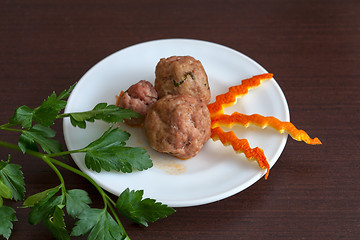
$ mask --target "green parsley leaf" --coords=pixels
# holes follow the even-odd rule
[[[25,129],[30,129],[33,122],[37,122],[37,123],[47,127],[51,126],[61,110],[65,108],[66,103],[63,99],[68,97],[75,86],[75,84],[68,89],[64,91],[57,97],[55,91],[45,100],[42,103],[38,108],[32,109],[24,105],[16,109],[13,116],[9,119],[9,123],[14,124],[19,124]]]
[[[44,223],[45,225],[50,231],[55,238],[59,240],[70,240],[70,237],[66,229],[64,228],[66,227],[64,219],[64,213],[62,209],[58,206],[56,206],[52,215],[44,220]]]
[[[37,143],[35,142],[33,138],[27,136],[27,134],[21,134],[18,141],[18,145],[21,151],[25,154],[27,150],[31,150],[37,152],[39,151]]]
[[[70,86],[68,90],[65,90],[59,94],[58,99],[65,99],[69,97],[71,92],[72,92],[75,87],[77,83],[74,83],[74,84]]]
[[[66,196],[66,209],[69,215],[75,218],[79,216],[80,215],[82,211],[87,210],[89,207],[90,209],[89,204],[91,204],[91,200],[88,195],[86,191],[79,189],[75,189],[67,191]]]
[[[121,122],[126,119],[133,117],[141,117],[141,115],[129,109],[124,109],[114,105],[109,105],[106,103],[99,103],[90,111],[71,113],[62,114],[61,117],[70,117],[71,124],[75,127],[77,126],[81,128],[86,128],[86,122],[93,122],[97,119],[98,120],[102,120],[106,122],[111,123]]]
[[[87,240],[103,240],[122,239],[125,237],[123,232],[121,228],[115,221],[111,215],[104,209],[96,209],[90,208],[85,210],[79,215],[79,219],[75,224],[75,226],[71,232],[71,236],[80,236],[85,235],[89,233]]]
[[[3,182],[11,191],[11,198],[15,200],[16,201],[24,200],[25,190],[25,186],[23,174],[21,170],[21,166],[17,164],[7,164],[4,168],[0,170],[0,182]]]
[[[18,146],[19,146],[23,153],[25,153],[27,149],[36,150],[37,150],[37,148],[36,144],[39,144],[43,150],[47,153],[61,152],[61,145],[57,140],[53,139],[51,139],[55,136],[56,132],[50,128],[42,125],[37,124],[32,127],[32,128],[27,130],[23,130],[18,142]]]
[[[32,126],[33,116],[33,110],[28,107],[24,105],[16,109],[14,115],[9,119],[9,123],[14,124],[21,124],[23,128],[27,129],[31,127]]]
[[[33,113],[33,121],[37,122],[37,123],[47,127],[51,126],[54,122],[54,121],[57,117],[58,113],[66,106],[66,101],[59,99],[56,95],[54,91],[46,100],[44,100],[40,107],[35,109]]]
[[[62,204],[62,196],[53,196],[60,190],[61,186],[61,185],[55,187],[33,195],[29,197],[25,200],[23,204],[25,207],[29,207],[33,210],[29,213],[29,223],[35,225],[46,219],[46,218],[54,213],[55,207],[61,204]]]
[[[165,218],[176,211],[172,208],[166,205],[149,198],[143,199],[143,190],[135,191],[130,191],[127,187],[127,189],[123,191],[116,202],[116,206],[120,213],[136,223],[140,224],[144,226],[148,226],[148,222],[154,222],[161,218]]]
[[[57,206],[62,204],[62,196],[53,196],[48,199],[49,198],[45,198],[36,204],[34,206],[29,214],[29,222],[30,224],[35,225],[39,223],[44,220],[46,220],[48,216],[53,215],[54,211]]]
[[[6,161],[0,160],[0,171],[2,169],[9,164],[10,160],[10,154],[8,157],[8,161],[4,162]]]
[[[4,238],[9,239],[13,226],[13,221],[17,221],[16,214],[15,216],[15,211],[13,208],[6,206],[1,206],[0,209],[0,217],[1,221],[0,228],[0,236],[1,234]]]
[[[4,183],[0,180],[0,197],[7,199],[10,199],[12,196],[11,188],[10,188]]]
[[[60,190],[61,186],[60,185],[53,188],[48,189],[42,192],[37,193],[29,197],[24,201],[23,205],[26,207],[33,207],[41,201],[45,199],[45,201],[46,201],[53,196]]]
[[[99,139],[91,143],[82,150],[86,152],[85,159],[85,163],[88,168],[93,170],[99,172],[103,169],[107,171],[113,170],[131,173],[134,168],[140,171],[152,167],[152,162],[149,156],[144,149],[137,147],[132,148],[125,146],[125,141],[129,139],[130,134],[117,128],[109,128]]]

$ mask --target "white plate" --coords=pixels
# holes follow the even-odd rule
[[[80,169],[91,177],[102,187],[113,194],[118,195],[128,187],[132,190],[144,189],[144,197],[149,197],[173,207],[194,206],[209,203],[226,198],[243,190],[259,180],[266,172],[255,163],[248,161],[243,154],[235,154],[231,147],[225,147],[219,142],[208,141],[200,153],[194,158],[187,160],[179,160],[168,155],[155,152],[148,145],[141,128],[131,128],[122,123],[121,128],[131,133],[128,145],[145,147],[153,160],[155,166],[146,171],[129,173],[107,172],[96,173],[86,168],[83,154],[72,154],[72,157]],[[87,111],[93,108],[97,103],[104,102],[115,105],[115,96],[133,84],[143,79],[154,82],[154,73],[155,67],[160,58],[176,55],[190,55],[201,61],[207,73],[211,90],[213,103],[216,95],[227,92],[230,86],[240,84],[242,80],[258,74],[267,73],[265,69],[248,57],[232,49],[213,43],[203,41],[186,39],[166,39],[142,43],[121,50],[107,57],[95,65],[81,78],[68,100],[65,112]],[[257,113],[267,116],[274,116],[283,121],[289,121],[289,111],[285,97],[275,80],[270,79],[257,88],[250,90],[249,94],[239,99],[236,105],[226,109],[226,114],[235,111],[247,114]],[[273,166],[282,152],[287,140],[287,134],[280,134],[270,128],[266,129],[236,127],[234,130],[239,137],[248,139],[251,147],[259,147],[263,149],[270,165]],[[84,147],[97,138],[108,128],[108,124],[98,121],[89,125],[85,130],[73,127],[70,123],[69,119],[65,119],[63,125],[65,141],[69,150],[73,150]],[[270,170],[270,177],[277,177],[272,175]]]

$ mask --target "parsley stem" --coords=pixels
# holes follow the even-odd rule
[[[111,203],[108,205],[110,210],[115,218],[115,219],[117,222],[119,226],[120,226],[124,233],[126,233],[125,228],[123,226],[114,209],[113,206],[116,207],[116,203],[107,195],[106,196],[107,200]],[[126,234],[128,236],[124,239],[126,239],[130,240],[129,236]]]
[[[44,154],[31,150],[27,150],[26,153],[30,155],[41,159],[48,164],[51,169],[56,173],[61,183],[62,192],[64,197],[66,191],[65,186],[64,180],[60,172],[55,165],[62,167],[74,173],[79,175],[89,181],[98,191],[102,197],[104,204],[104,209],[109,208],[126,237],[125,239],[130,239],[127,234],[113,207],[112,205],[117,205],[105,192],[91,177],[79,170],[51,157],[57,156],[61,156],[61,153],[57,154]],[[18,151],[22,151],[17,145],[0,140],[0,146]],[[75,150],[70,152],[69,150],[67,154],[80,151]]]
[[[110,203],[115,206],[116,206],[116,204],[107,194],[107,198]]]
[[[101,187],[90,177],[86,174],[81,171],[51,157],[48,156],[51,154],[43,154],[35,151],[29,150],[28,149],[25,153],[30,155],[41,159],[45,161],[56,173],[61,175],[61,174],[54,165],[54,164],[64,168],[85,178],[86,179],[98,190],[102,197],[105,204],[106,206],[108,201],[107,200],[106,195],[107,195]],[[0,146],[12,149],[17,151],[21,151],[21,149],[16,145],[11,143],[5,142],[0,140]],[[62,177],[61,176],[60,180],[63,185],[64,181]],[[56,168],[56,172],[54,168]]]
[[[54,164],[64,168],[74,173],[79,175],[89,181],[98,191],[102,197],[105,204],[106,206],[107,204],[107,200],[106,195],[107,195],[101,187],[90,177],[86,174],[81,171],[66,164],[62,162],[52,158],[50,158],[50,161]]]
[[[125,230],[112,205],[114,205],[115,207],[116,204],[104,191],[93,179],[86,174],[81,171],[66,164],[62,162],[52,158],[50,158],[50,161],[56,165],[60,166],[66,169],[83,177],[89,181],[98,191],[102,197],[105,205],[105,208],[109,207],[109,208],[123,232],[127,237],[126,239],[130,240]],[[106,204],[109,202],[111,204]]]
[[[13,131],[17,132],[21,132],[24,131],[20,129],[8,128],[10,127],[15,125],[16,124],[12,124],[8,123],[0,126],[0,130]]]
[[[15,124],[5,123],[7,124],[0,125],[0,129],[6,129],[6,128],[14,125]]]
[[[62,113],[64,114],[60,114],[55,117],[58,119],[68,117],[71,115],[68,113]]]
[[[51,158],[60,156],[69,155],[69,154],[83,152],[80,150],[74,150],[70,151],[65,151],[59,152],[48,154],[47,153],[47,157]]]
[[[51,161],[51,157],[50,159],[47,155],[43,155],[41,158],[56,174],[58,177],[61,183],[62,193],[63,199],[64,197],[66,192],[65,183],[62,175],[58,169],[56,167]]]
[[[51,161],[51,157],[50,159],[46,154],[41,154],[41,153],[30,150],[27,150],[26,153],[30,155],[34,156],[43,160],[55,173],[58,177],[60,181],[63,195],[64,195],[66,191],[65,187],[65,183],[61,173]],[[21,151],[19,147],[17,145],[2,141],[0,141],[0,146],[8,148],[19,151]]]
[[[69,117],[75,114],[95,114],[95,115],[99,113],[103,113],[102,112],[101,110],[91,110],[89,111],[78,112],[66,113],[60,114],[56,116],[57,119],[62,118]]]
[[[21,151],[19,147],[17,145],[2,141],[0,141],[0,146],[8,148],[19,151]]]
[[[108,205],[110,210],[115,218],[115,219],[117,222],[119,226],[122,230],[125,235],[126,235],[129,240],[130,240],[130,239],[126,233],[125,229],[122,224],[115,211],[112,205],[110,204]]]

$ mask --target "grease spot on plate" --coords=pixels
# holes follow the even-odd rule
[[[186,172],[186,167],[185,165],[173,160],[168,159],[164,159],[162,160],[153,160],[154,167],[155,167],[158,169],[162,170],[168,174],[171,175],[179,175],[185,172]]]

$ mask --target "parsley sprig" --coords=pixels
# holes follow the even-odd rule
[[[91,178],[81,171],[63,162],[63,156],[80,152],[85,153],[85,164],[88,168],[97,172],[114,170],[130,174],[134,169],[141,171],[152,167],[152,161],[143,148],[126,146],[126,142],[129,138],[130,134],[116,127],[114,123],[121,122],[125,119],[140,116],[135,112],[105,103],[99,103],[90,111],[71,113],[60,113],[66,107],[66,101],[75,85],[69,88],[58,95],[54,92],[46,99],[42,103],[39,107],[32,109],[24,105],[16,109],[13,115],[6,124],[0,125],[0,130],[11,131],[19,134],[19,141],[15,144],[0,140],[0,147],[9,148],[40,159],[48,165],[56,174],[60,183],[56,186],[25,198],[25,184],[21,165],[12,163],[10,154],[7,161],[0,160],[0,236],[9,239],[13,228],[13,223],[17,221],[15,208],[4,205],[4,199],[23,202],[23,207],[31,209],[28,218],[29,222],[34,225],[42,223],[46,226],[56,239],[66,240],[73,236],[82,236],[87,235],[88,239],[130,239],[125,230],[118,216],[120,214],[141,225],[146,226],[151,222],[164,218],[175,212],[174,209],[153,199],[143,198],[143,190],[135,190],[125,189],[116,202]],[[56,133],[51,127],[57,119],[68,118],[74,127],[86,128],[86,123],[101,120],[111,124],[106,132],[99,138],[84,148],[70,151],[63,151],[60,143],[55,139]],[[81,189],[67,189],[64,179],[59,168],[68,170],[85,178],[96,188],[103,200],[104,207],[100,209],[91,207],[91,200],[87,192]],[[64,218],[66,214],[76,219],[74,229],[68,229]]]

